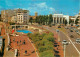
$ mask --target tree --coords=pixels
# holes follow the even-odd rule
[[[73,23],[72,22],[71,18],[69,21],[69,24]]]
[[[52,14],[48,15],[50,16],[46,15],[41,15],[37,16],[35,20],[36,22],[37,23],[41,25],[50,25],[52,22],[53,21]]]
[[[48,15],[45,16],[45,22],[47,26],[48,24]]]
[[[78,24],[79,19],[76,19],[75,22],[75,24]]]
[[[30,34],[26,34],[28,35],[30,39],[32,39],[33,42],[37,48],[38,52],[39,50],[40,56],[41,57],[54,57],[54,51],[52,50],[54,50],[53,46],[55,46],[53,44],[54,40],[53,33],[48,33],[50,34],[45,33],[41,34],[38,33],[34,34],[36,33],[32,34],[28,33]],[[42,20],[41,19],[41,21],[42,21]]]
[[[48,25],[49,25],[53,22],[53,18],[51,13],[48,18],[49,18],[49,22]]]
[[[15,23],[11,22],[8,23],[11,25],[15,25]]]
[[[45,52],[40,53],[40,57],[54,57],[53,50],[46,50],[48,51],[43,51]]]
[[[67,20],[65,20],[65,26],[67,24]]]
[[[30,17],[29,21],[32,25],[33,20],[33,19],[34,18]]]

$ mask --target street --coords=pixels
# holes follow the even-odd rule
[[[77,44],[73,45],[73,43],[75,40],[70,38],[69,40],[69,37],[65,34],[62,32],[60,31],[58,33],[60,40],[61,43],[63,40],[67,40],[70,43],[66,46],[66,57],[79,57],[79,52],[78,52],[79,50],[77,51],[77,49],[80,49],[79,47],[80,47],[79,44],[76,45]],[[51,28],[50,27],[44,27],[45,29],[48,29],[49,31],[56,31],[56,29],[53,29],[52,27]],[[77,46],[78,48],[76,48]],[[71,41],[70,40],[71,39]],[[70,33],[71,34],[71,33]],[[72,42],[71,41],[72,41]],[[62,46],[63,46],[63,45]],[[79,47],[78,47],[79,46]]]

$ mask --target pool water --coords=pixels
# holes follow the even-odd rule
[[[0,38],[3,38],[1,35]]]
[[[33,33],[31,31],[27,30],[15,30],[18,32],[29,33]]]

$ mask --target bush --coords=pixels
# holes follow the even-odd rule
[[[29,39],[33,39],[32,40],[35,44],[40,54],[40,57],[54,57],[53,46],[54,39],[53,34],[54,33],[48,33],[50,34],[45,33],[41,34],[37,33],[38,34],[26,34],[31,38]]]
[[[15,25],[15,23],[9,22],[10,25]]]
[[[54,52],[50,50],[46,50],[48,51],[43,51],[45,52],[40,53],[40,57],[54,57],[54,53],[53,55]]]

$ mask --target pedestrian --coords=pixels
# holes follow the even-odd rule
[[[15,38],[13,40],[15,43]]]
[[[18,42],[17,40],[17,44],[18,46]]]
[[[25,43],[25,39],[23,43],[24,45]]]
[[[25,50],[25,54],[27,54],[27,50]]]
[[[21,41],[20,39],[20,43],[21,45]]]

